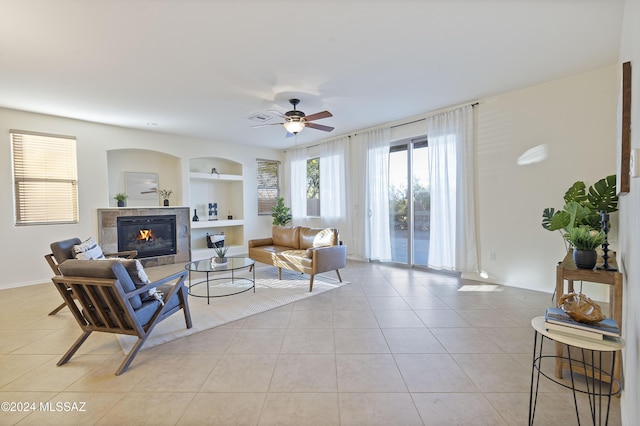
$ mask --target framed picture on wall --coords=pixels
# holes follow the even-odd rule
[[[156,206],[158,203],[158,174],[154,173],[128,172],[125,172],[125,181],[128,206]]]
[[[619,114],[620,119],[618,153],[618,166],[617,175],[618,195],[624,194],[630,192],[630,173],[631,117],[631,62],[626,62],[622,64],[621,90],[619,100]]]

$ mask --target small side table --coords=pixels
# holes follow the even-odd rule
[[[585,281],[609,286],[609,317],[615,320],[622,332],[622,316],[623,280],[622,273],[616,270],[586,269],[580,269],[576,267],[573,258],[573,250],[570,250],[561,263],[557,266],[556,283],[556,301],[559,301],[563,294],[574,292],[574,281]],[[557,359],[555,376],[560,379],[563,377],[563,368],[568,366],[562,360],[563,350],[563,346],[557,343],[556,348]],[[620,359],[613,369],[613,376],[616,380],[621,381],[622,375]],[[617,269],[615,252],[611,252],[611,257],[608,263],[612,268]],[[565,292],[565,281],[567,281],[567,291]]]
[[[594,425],[603,423],[603,408],[607,408],[604,417],[604,424],[607,424],[610,410],[611,397],[621,392],[621,383],[602,371],[602,352],[611,352],[611,371],[614,367],[617,352],[623,348],[624,344],[622,338],[619,343],[610,342],[602,343],[566,335],[549,333],[546,328],[544,316],[533,318],[531,324],[535,331],[530,395],[529,418],[529,426],[533,425],[535,414],[540,378],[540,374],[561,386],[572,389],[576,414],[579,425],[580,422],[577,393],[588,394],[590,415]],[[567,345],[567,357],[562,357],[561,361],[567,361],[570,368],[571,387],[557,380],[553,375],[544,373],[541,368],[541,363],[544,358],[553,358],[558,362],[558,355],[543,355],[543,346],[545,338],[553,342]],[[579,366],[584,371],[589,373],[584,379],[584,383],[576,383],[573,366]],[[572,350],[581,353],[581,358],[572,358]],[[592,365],[586,363],[588,353],[590,353]],[[606,375],[610,378],[607,385],[602,386]],[[596,359],[599,360],[598,367],[594,365]],[[603,407],[603,399],[606,399],[606,407]]]

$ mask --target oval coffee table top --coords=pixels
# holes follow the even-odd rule
[[[227,262],[223,263],[217,263],[214,261],[218,258],[214,257],[191,262],[185,265],[186,270],[198,272],[210,272],[227,271],[239,269],[251,266],[256,263],[253,259],[245,257],[227,257]]]

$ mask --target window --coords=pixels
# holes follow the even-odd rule
[[[316,157],[307,160],[307,216],[320,216],[320,158]]]
[[[21,131],[11,130],[12,154],[14,183],[15,225],[32,225],[78,223],[77,175],[76,154],[76,137],[51,135]]]
[[[279,161],[263,160],[257,160],[257,180],[258,202],[258,215],[271,215],[272,209],[276,204],[279,196]]]

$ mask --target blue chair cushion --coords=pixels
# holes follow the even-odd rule
[[[141,307],[135,311],[136,316],[139,322],[144,326],[148,324],[160,305],[160,301],[153,299],[142,302]],[[169,300],[163,300],[165,304],[165,308],[169,311],[178,306],[180,302],[177,291]],[[173,287],[173,285],[167,285],[159,286],[159,290],[166,297]]]

